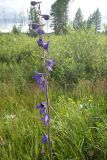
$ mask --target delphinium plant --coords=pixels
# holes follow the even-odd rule
[[[44,101],[39,103],[35,108],[40,110],[40,119],[43,123],[45,129],[44,130],[43,136],[41,138],[41,142],[44,144],[48,144],[49,158],[50,160],[52,159],[51,146],[51,138],[50,121],[50,106],[49,102],[48,87],[48,82],[49,74],[53,69],[54,64],[55,64],[54,60],[50,59],[49,58],[49,49],[50,41],[45,41],[44,36],[46,34],[43,29],[42,24],[34,23],[32,23],[32,28],[36,33],[39,37],[38,41],[37,39],[37,44],[40,48],[41,53],[42,57],[41,57],[43,60],[41,65],[43,65],[43,73],[40,73],[36,71],[34,76],[33,77],[36,81],[38,85],[39,85],[41,89],[44,93],[45,94],[45,98]],[[48,25],[49,15],[41,14],[40,6],[40,2],[31,1],[31,5],[33,6],[37,6],[38,12],[40,19],[43,18],[47,23]]]

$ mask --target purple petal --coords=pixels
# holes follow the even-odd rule
[[[36,73],[36,75],[32,77],[37,81],[37,82],[39,85],[42,84],[43,80],[43,74],[41,73]]]
[[[43,45],[43,49],[47,50],[48,52],[49,46],[49,42],[44,42]]]
[[[45,116],[44,114],[44,118],[43,116],[42,120],[46,126],[47,124],[48,126],[49,118],[48,114],[47,113]]]
[[[46,106],[47,103],[45,102],[41,102],[41,107],[43,108],[47,108],[47,104]]]
[[[44,134],[42,138],[42,143],[45,144],[48,142],[48,135]]]
[[[45,114],[46,112],[46,107],[47,109],[46,102],[42,102],[40,103],[41,107],[40,110],[40,114]]]
[[[35,23],[32,24],[32,29],[37,29],[39,26],[39,24]]]
[[[38,46],[43,47],[43,40],[41,36],[38,41],[37,40]]]
[[[41,102],[40,104],[35,107],[35,108],[40,109],[40,114],[45,114],[46,112],[46,107],[47,109],[46,102]]]
[[[46,108],[40,108],[40,114],[45,114],[46,112]]]
[[[49,20],[49,15],[41,15],[45,20]]]
[[[44,91],[46,90],[46,86],[45,81],[41,81],[43,82],[40,84],[40,86],[43,92]]]
[[[42,28],[38,27],[40,28],[38,28],[35,30],[38,35],[40,35],[45,34],[45,33]]]
[[[55,63],[54,60],[48,60],[47,63],[47,67],[48,71],[52,71],[52,68]]]
[[[35,107],[35,108],[40,109],[41,108],[41,104],[40,104]]]

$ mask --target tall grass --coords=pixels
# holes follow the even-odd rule
[[[107,83],[106,79],[107,77],[106,72],[107,64],[106,49],[107,45],[106,43],[107,37],[99,34],[97,35],[91,32],[72,33],[65,37],[63,36],[51,36],[52,41],[51,44],[52,49],[51,54],[56,61],[55,70],[52,74],[49,82],[50,88],[49,93],[51,104],[51,125],[52,147],[52,154],[53,160],[107,160]],[[43,99],[43,95],[41,96],[40,90],[32,79],[34,70],[42,70],[40,66],[39,50],[35,43],[36,40],[25,35],[0,35],[0,102],[0,160],[48,160],[47,150],[44,154],[41,142],[41,130],[38,113],[34,108]]]

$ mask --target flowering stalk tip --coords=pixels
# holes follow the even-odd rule
[[[31,1],[31,5],[34,6],[41,3],[42,2]]]

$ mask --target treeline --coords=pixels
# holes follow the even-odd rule
[[[68,18],[68,9],[70,1],[71,0],[56,0],[52,6],[51,7],[51,13],[50,13],[52,21],[51,23],[51,27],[52,27],[55,33],[56,34],[65,33],[67,32]],[[80,30],[84,29],[84,30],[92,28],[94,28],[96,33],[98,31],[101,29],[101,14],[98,8],[91,14],[90,15],[87,20],[84,20],[84,17],[80,8],[79,7],[75,15],[74,19],[72,23],[73,29],[77,31]]]
[[[75,16],[73,23],[73,28],[76,30],[85,29],[89,29],[93,27],[95,28],[95,32],[99,31],[101,28],[101,14],[98,8],[97,8],[92,15],[91,13],[87,20],[83,20],[84,17],[83,16],[81,9],[79,8],[76,13]]]

